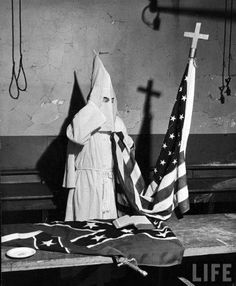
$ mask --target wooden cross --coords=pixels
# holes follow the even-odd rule
[[[191,49],[195,51],[197,47],[198,38],[199,39],[208,40],[209,36],[208,34],[200,34],[201,23],[196,23],[195,30],[194,32],[184,32],[184,36],[187,37],[193,38],[192,42]]]

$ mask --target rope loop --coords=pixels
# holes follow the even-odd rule
[[[18,99],[20,94],[20,91],[26,91],[27,87],[27,81],[26,76],[23,65],[22,44],[22,30],[21,9],[21,0],[19,0],[19,51],[20,55],[19,66],[17,75],[16,76],[15,65],[15,37],[14,32],[15,28],[14,19],[14,0],[11,0],[11,4],[12,24],[12,70],[11,79],[9,87],[9,91],[10,97],[14,99]],[[15,82],[16,91],[16,95],[13,94],[13,88]],[[23,75],[23,79],[22,86],[19,82],[22,77],[21,75]]]
[[[27,80],[23,65],[23,58],[21,53],[20,58],[18,73],[17,78],[18,87],[20,91],[26,91],[27,87]],[[20,78],[22,73],[23,77],[23,81],[22,84],[24,85],[20,86]]]
[[[219,87],[220,91],[220,97],[219,99],[223,105],[225,103],[224,92],[227,96],[231,96],[231,90],[229,85],[231,80],[231,64],[232,56],[231,52],[232,40],[232,31],[233,11],[233,0],[231,0],[230,11],[230,23],[229,34],[228,53],[228,61],[227,66],[228,64],[227,73],[228,71],[228,76],[225,80],[226,59],[225,61],[226,53],[226,46],[227,26],[227,22],[228,12],[227,14],[228,6],[228,0],[225,0],[225,9],[224,28],[223,46],[223,50],[222,69],[222,76],[221,74],[222,81],[222,85],[223,86]],[[226,85],[223,84],[227,83],[226,84]]]
[[[17,79],[15,71],[15,62],[13,62],[12,69],[12,74],[10,83],[9,88],[9,93],[11,98],[14,99],[18,99],[19,97],[20,91],[18,85]],[[13,94],[13,86],[14,82],[16,86],[16,95]]]

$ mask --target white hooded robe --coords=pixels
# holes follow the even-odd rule
[[[68,147],[73,151],[68,150],[68,155],[63,186],[70,189],[68,196],[65,221],[73,221],[93,219],[113,219],[117,217],[117,212],[115,198],[115,188],[113,170],[113,162],[110,137],[111,132],[123,131],[127,145],[131,148],[133,147],[133,140],[128,136],[126,128],[121,118],[117,114],[117,108],[116,97],[112,85],[110,77],[97,54],[94,60],[93,74],[92,79],[92,89],[89,100],[86,106],[77,113],[67,129],[67,136],[70,140]]]

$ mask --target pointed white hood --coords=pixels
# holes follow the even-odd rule
[[[107,119],[106,123],[102,126],[101,130],[106,131],[114,131],[114,126],[117,113],[117,101],[115,93],[112,84],[110,76],[98,55],[95,55],[93,64],[92,83],[92,88],[89,99],[95,103],[96,103]]]

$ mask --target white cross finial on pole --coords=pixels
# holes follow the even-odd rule
[[[194,54],[197,47],[198,38],[199,39],[208,40],[209,36],[208,34],[200,34],[201,23],[196,23],[195,30],[194,32],[184,32],[184,36],[187,37],[193,38],[191,48],[191,49]]]

